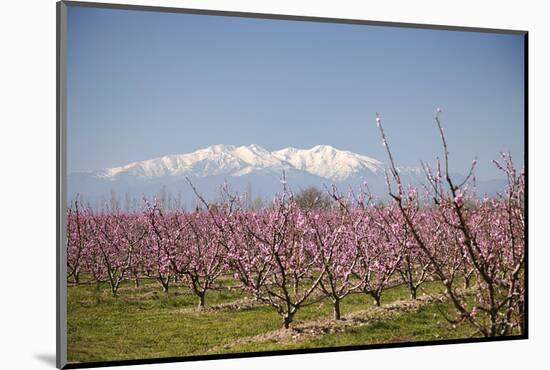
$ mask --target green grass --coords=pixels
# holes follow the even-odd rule
[[[239,345],[231,348],[230,352],[239,353],[246,352],[291,349],[318,348],[385,343],[400,343],[404,342],[461,338],[469,338],[473,332],[469,326],[463,325],[453,328],[441,317],[439,309],[451,312],[453,306],[449,303],[444,304],[429,304],[419,308],[417,312],[403,314],[395,318],[377,321],[367,325],[349,329],[342,333],[331,333],[295,343],[268,343]]]
[[[118,297],[112,297],[106,284],[72,286],[68,288],[68,358],[70,362],[85,362],[178,356],[205,354],[211,349],[234,343],[236,339],[255,335],[279,329],[281,325],[280,318],[272,307],[259,305],[241,309],[206,310],[201,312],[196,309],[197,298],[189,294],[187,289],[173,286],[168,294],[162,292],[159,285],[153,281],[143,282],[139,288],[134,288],[132,282],[128,282],[120,288]],[[261,351],[282,349],[324,347],[389,342],[442,339],[446,338],[469,337],[472,329],[466,325],[453,330],[442,317],[434,304],[429,304],[412,313],[404,313],[392,319],[378,321],[373,324],[351,328],[338,334],[330,333],[297,343],[255,343],[232,347],[231,352]],[[332,316],[332,306],[328,300],[299,309],[295,317],[296,323]],[[371,298],[363,294],[354,294],[345,298],[341,307],[343,315],[370,307],[373,303]],[[238,290],[211,291],[207,296],[207,305],[215,305],[242,300],[247,296]],[[382,304],[408,298],[408,292],[403,286],[386,290],[382,297]],[[427,289],[432,292],[439,292],[438,284],[426,284]],[[448,304],[443,309],[452,310]]]

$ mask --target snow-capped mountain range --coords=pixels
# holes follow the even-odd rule
[[[120,198],[140,199],[143,195],[149,197],[158,195],[160,191],[177,196],[189,205],[196,202],[196,198],[186,181],[188,177],[206,198],[214,199],[219,195],[220,187],[224,182],[228,182],[234,191],[251,193],[251,197],[260,197],[268,199],[281,189],[280,179],[284,171],[290,188],[297,190],[312,186],[322,187],[333,184],[346,191],[350,186],[356,187],[366,182],[374,194],[384,196],[387,192],[384,173],[385,164],[371,157],[344,150],[340,150],[328,145],[318,145],[308,149],[289,148],[273,151],[269,151],[258,145],[253,144],[248,146],[215,145],[189,153],[169,155],[154,159],[130,163],[126,165],[87,172],[72,173],[68,175],[67,195],[70,202],[78,193],[92,203],[100,202],[111,198],[113,193]],[[401,168],[401,173],[406,182],[417,185],[424,180],[419,168]],[[492,188],[484,191],[493,192]]]
[[[333,181],[343,181],[350,177],[366,171],[376,173],[382,170],[383,163],[375,159],[348,151],[339,150],[329,145],[317,145],[310,149],[287,148],[271,152],[257,145],[253,144],[247,146],[215,145],[190,153],[175,155],[169,155],[154,159],[131,163],[123,166],[110,168],[89,173],[94,177],[113,181],[120,177],[131,176],[141,180],[148,180],[161,177],[179,177],[184,176],[203,177],[223,175],[233,177],[248,175],[258,171],[268,171],[281,175],[282,171],[296,170],[301,171]]]

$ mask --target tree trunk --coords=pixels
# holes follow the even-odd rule
[[[379,294],[372,294],[373,297],[375,302],[375,305],[379,307],[381,306],[381,295]]]
[[[410,297],[412,300],[416,300],[417,298],[417,287],[411,287],[410,290]]]
[[[293,315],[289,313],[288,313],[283,316],[283,325],[285,329],[289,329],[290,325],[290,324],[293,320]]]
[[[205,293],[200,293],[202,294],[198,294],[199,301],[198,304],[198,309],[201,309],[205,307]]]
[[[463,281],[464,279],[464,283],[463,285],[464,289],[468,289],[470,285],[470,281],[469,276],[464,276]]]
[[[498,330],[497,315],[497,311],[493,308],[492,307],[490,314],[490,321],[491,323],[489,335],[490,337],[494,337],[497,336]]]
[[[134,282],[135,280],[135,287],[138,288],[139,288],[140,285],[139,280],[138,278],[135,278]]]
[[[336,320],[340,320],[341,318],[340,303],[340,299],[336,299],[333,301],[334,315],[334,319]]]
[[[167,277],[165,281],[162,276],[158,276],[157,278],[160,283],[161,283],[163,290],[164,293],[168,293],[170,280],[170,276]]]
[[[118,281],[111,282],[111,288],[113,297],[117,297],[118,287],[119,289],[120,284],[120,280],[116,280]]]

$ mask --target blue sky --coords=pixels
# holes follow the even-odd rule
[[[227,17],[68,7],[68,172],[83,171],[115,166],[169,154],[184,153],[215,144],[258,144],[270,150],[291,146],[305,148],[324,143],[387,161],[375,123],[375,112],[380,113],[397,162],[403,165],[418,165],[420,159],[431,160],[442,151],[433,117],[437,106],[443,109],[442,119],[450,146],[452,170],[465,173],[474,155],[479,159],[478,176],[482,179],[501,177],[489,162],[502,150],[511,151],[517,162],[523,161],[524,78],[523,36],[511,35]]]

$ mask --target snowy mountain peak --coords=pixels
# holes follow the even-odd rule
[[[288,148],[273,152],[276,157],[286,161],[296,168],[324,178],[333,180],[342,181],[351,176],[356,175],[362,172],[369,172],[376,173],[383,168],[382,162],[371,158],[348,151],[339,150],[329,145],[317,145],[310,149],[302,149]]]
[[[234,145],[218,144],[217,145],[213,145],[203,149],[199,149],[198,151],[209,151],[215,153],[225,152],[235,150],[235,146]]]
[[[337,149],[329,145],[317,145],[310,149],[310,151],[319,152],[333,152],[337,151]]]
[[[374,159],[348,151],[340,150],[328,145],[317,145],[309,149],[287,148],[271,152],[256,144],[241,146],[218,144],[189,153],[173,155],[169,155],[154,159],[131,163],[123,166],[110,168],[91,173],[96,178],[111,180],[122,178],[153,179],[153,178],[186,176],[201,177],[222,175],[227,176],[241,176],[259,171],[273,173],[280,173],[284,170],[294,170],[301,171],[333,181],[342,181],[351,176],[356,176],[362,173],[376,173],[383,167],[382,163]]]

